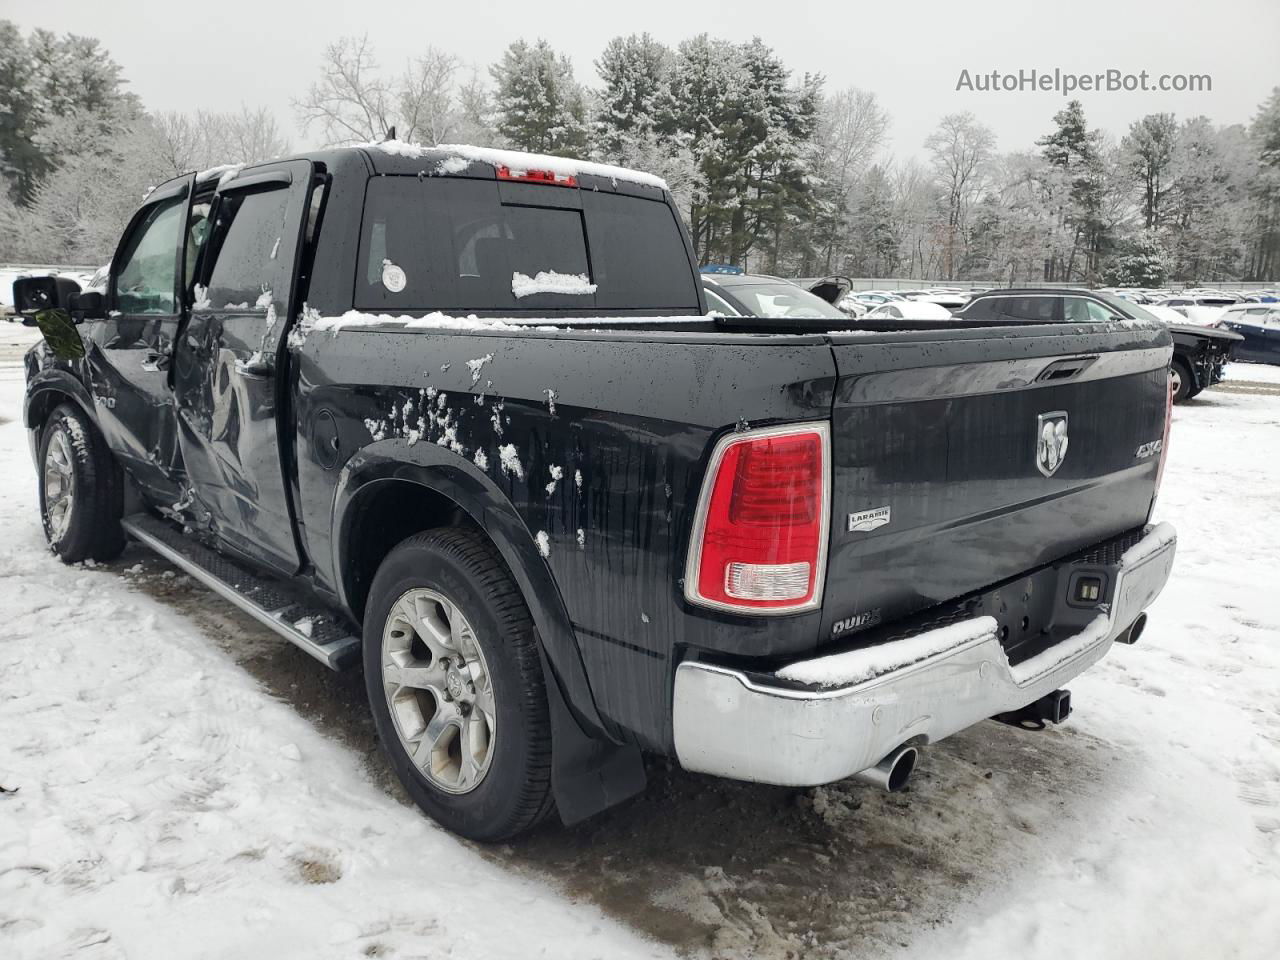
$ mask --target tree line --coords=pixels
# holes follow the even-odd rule
[[[1081,103],[1071,100],[1047,120],[1032,144],[1002,153],[991,130],[969,112],[943,115],[915,158],[895,159],[884,154],[891,119],[872,91],[829,89],[820,74],[796,74],[760,39],[738,44],[701,34],[670,48],[644,33],[611,39],[595,61],[593,82],[580,82],[569,59],[543,40],[513,42],[486,71],[430,46],[397,68],[383,67],[367,37],[344,37],[326,47],[317,79],[293,102],[297,122],[309,137],[334,144],[376,141],[394,127],[399,138],[425,144],[460,142],[580,156],[652,171],[666,178],[689,227],[699,260],[789,276],[832,274],[1020,282],[1048,281],[1157,285],[1177,281],[1251,280],[1280,278],[1280,88],[1260,105],[1250,125],[1216,125],[1206,118],[1153,114],[1136,119],[1119,139],[1089,125]],[[125,87],[122,69],[90,38],[36,31],[25,37],[10,23],[0,21],[0,168],[8,188],[0,194],[0,258],[100,262],[107,258],[121,226],[147,187],[181,171],[227,162],[257,162],[288,152],[288,139],[267,110],[246,108],[230,113],[150,113]]]

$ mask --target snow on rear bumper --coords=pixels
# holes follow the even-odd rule
[[[846,685],[801,688],[714,664],[692,661],[679,664],[675,680],[673,719],[676,754],[684,769],[735,779],[794,786],[820,785],[842,779],[875,764],[904,742],[935,742],[996,714],[1020,708],[1061,686],[1098,661],[1162,590],[1170,574],[1176,546],[1175,528],[1163,523],[1153,527],[1119,559],[1112,604],[1081,631],[1014,667],[1007,661],[993,618],[976,618],[963,630],[947,627],[882,646],[860,663],[845,653],[791,665],[782,672],[803,674],[808,666],[820,672],[836,657],[847,658],[835,667],[851,676],[875,675]],[[885,647],[913,643],[902,665],[886,669]],[[939,645],[929,635],[952,631]]]

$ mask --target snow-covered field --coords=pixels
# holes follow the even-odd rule
[[[889,796],[850,781],[811,791],[766,788],[689,775],[655,761],[646,795],[571,831],[552,824],[521,844],[489,850],[455,840],[407,806],[377,754],[357,678],[330,674],[136,547],[107,569],[65,568],[45,551],[36,515],[34,477],[18,415],[21,384],[0,340],[0,831],[0,958],[274,957],[781,957],[1272,958],[1280,944],[1280,599],[1280,397],[1210,391],[1176,410],[1171,455],[1157,514],[1180,529],[1179,563],[1139,645],[1114,652],[1071,686],[1076,712],[1064,726],[1034,734],[987,722],[926,751],[910,792]]]

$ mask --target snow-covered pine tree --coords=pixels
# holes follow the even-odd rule
[[[489,69],[495,83],[494,104],[497,131],[517,149],[574,156],[585,156],[589,145],[589,125],[585,92],[575,79],[571,63],[566,56],[557,54],[545,40],[540,39],[531,45],[520,39],[507,47],[498,63]]]

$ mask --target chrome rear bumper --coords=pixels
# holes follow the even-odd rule
[[[933,743],[983,719],[1027,705],[1064,684],[1098,661],[1162,590],[1170,574],[1176,546],[1175,528],[1163,523],[1153,527],[1119,559],[1110,609],[1101,611],[1081,632],[1012,667],[1001,646],[996,621],[988,616],[877,647],[790,665],[785,672],[808,667],[848,676],[871,676],[852,685],[802,688],[717,665],[693,661],[681,663],[675,677],[673,720],[676,755],[684,769],[735,779],[794,786],[829,784],[872,766],[904,742]],[[894,660],[891,648],[903,644],[902,665],[880,672],[880,665]],[[916,660],[912,651],[927,651]]]

